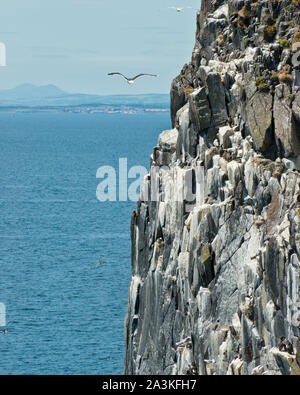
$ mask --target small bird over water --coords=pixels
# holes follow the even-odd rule
[[[0,332],[1,332],[6,335],[8,331],[7,331],[6,327],[5,329],[1,329]]]
[[[97,263],[97,265],[101,265],[108,262],[105,262],[107,261],[101,260]]]
[[[147,76],[156,77],[158,76],[153,74],[143,73],[139,74],[131,78],[129,78],[125,76],[121,73],[117,72],[111,72],[113,73],[108,73],[108,75],[119,75],[123,77],[123,78],[127,80],[128,84],[133,84],[137,78],[144,76]]]

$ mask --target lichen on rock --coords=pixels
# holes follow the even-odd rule
[[[132,253],[132,276],[125,327],[126,347],[125,374],[276,375],[299,374],[300,364],[300,92],[300,66],[294,62],[292,43],[300,29],[300,10],[295,1],[202,0],[201,9],[197,16],[196,42],[191,61],[173,81],[171,89],[171,117],[173,129],[162,133],[151,157],[151,170],[144,183],[143,190],[149,190],[158,183],[158,198],[151,200],[151,194],[142,195],[131,221]]]

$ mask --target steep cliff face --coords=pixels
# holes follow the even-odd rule
[[[202,0],[201,9],[197,16],[196,42],[190,65],[185,65],[171,86],[171,114],[173,129],[162,133],[151,157],[151,171],[145,180],[138,207],[132,216],[132,278],[129,294],[129,305],[125,324],[126,344],[125,374],[300,374],[300,174],[300,71],[298,57],[300,46],[300,6],[297,0],[258,1],[230,0]]]

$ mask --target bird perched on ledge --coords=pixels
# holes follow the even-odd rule
[[[143,76],[147,76],[156,77],[158,76],[153,74],[143,73],[139,74],[131,78],[129,78],[125,76],[121,73],[117,72],[112,72],[107,74],[110,76],[113,75],[119,75],[123,77],[127,82],[129,84],[133,84],[137,78],[139,78]]]

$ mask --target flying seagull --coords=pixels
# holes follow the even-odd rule
[[[108,73],[108,75],[119,75],[123,77],[123,78],[127,80],[128,84],[133,84],[137,78],[144,76],[148,76],[157,77],[157,75],[144,73],[139,74],[134,77],[130,78],[128,78],[121,73],[117,72],[111,72],[113,73]]]
[[[182,10],[188,8],[193,8],[191,7],[167,7],[170,9],[174,9],[178,12],[184,11]]]

